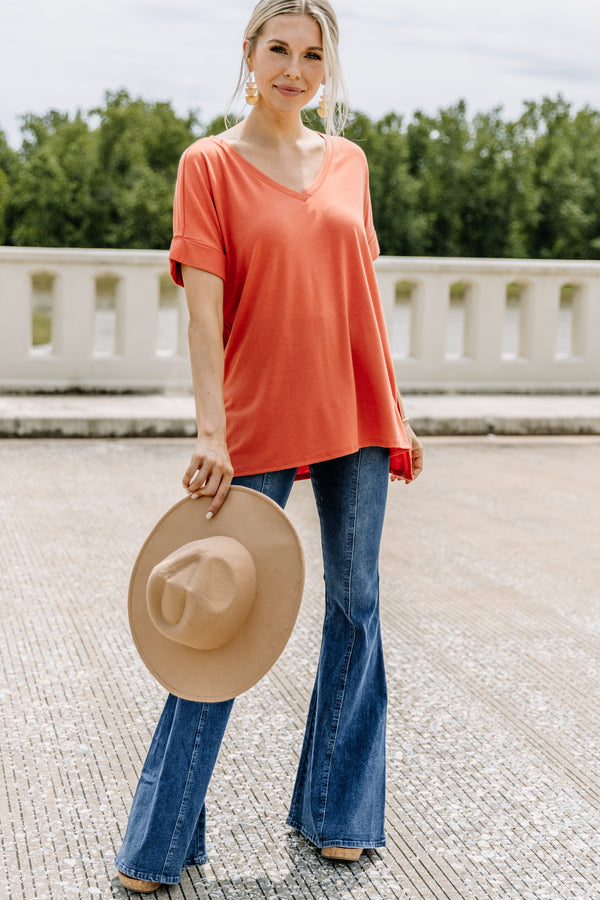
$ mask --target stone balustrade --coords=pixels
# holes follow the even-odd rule
[[[398,380],[403,391],[534,392],[584,392],[600,390],[600,262],[482,259],[381,257],[376,266]],[[0,247],[0,391],[191,391],[191,378],[187,350],[187,315],[184,293],[170,281],[166,251],[58,249]]]

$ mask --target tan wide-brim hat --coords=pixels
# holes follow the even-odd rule
[[[262,678],[280,656],[292,632],[301,603],[305,572],[303,551],[297,533],[283,510],[273,501],[254,490],[234,485],[216,516],[206,519],[210,498],[186,498],[175,505],[160,519],[141,549],[132,572],[129,591],[129,618],[132,636],[142,660],[154,677],[171,693],[188,700],[216,702],[231,699],[250,688]]]

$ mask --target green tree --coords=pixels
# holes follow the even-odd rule
[[[11,185],[14,181],[16,175],[18,164],[18,156],[16,152],[12,150],[7,141],[4,133],[0,131],[0,245],[6,243],[8,239],[10,230],[8,212],[11,195]]]
[[[409,153],[409,170],[419,181],[418,204],[427,222],[427,236],[424,252],[429,255],[456,256],[462,253],[461,237],[463,233],[463,207],[468,178],[468,149],[471,135],[464,100],[455,105],[441,110],[434,118],[417,111],[407,130]]]
[[[194,112],[183,119],[179,118],[168,103],[148,103],[139,99],[133,101],[125,91],[106,95],[104,107],[90,111],[87,117],[78,112],[72,120],[67,114],[51,111],[44,116],[24,116],[22,128],[23,140],[12,191],[7,204],[6,219],[11,243],[33,246],[167,248],[171,239],[173,191],[180,154],[196,138],[198,124]]]
[[[24,139],[9,208],[12,243],[33,246],[93,246],[93,211],[92,197],[93,177],[96,164],[93,137],[87,124],[79,112],[71,121],[66,114],[51,111],[43,117],[25,116],[22,128]]]
[[[172,228],[172,200],[179,158],[184,150],[197,136],[198,121],[194,112],[185,119],[178,118],[169,103],[149,103],[141,99],[132,100],[126,91],[106,94],[104,107],[91,111],[100,119],[96,132],[98,163],[94,192],[98,234],[102,236],[104,247],[165,248],[169,246]]]
[[[417,181],[409,170],[409,146],[402,118],[391,112],[373,124],[365,114],[354,113],[350,116],[345,132],[346,137],[358,144],[366,153],[369,165],[370,187],[374,221],[382,254],[389,255],[421,255],[425,247],[426,219],[418,205],[419,194]]]
[[[461,180],[457,205],[460,222],[458,228],[459,242],[461,255],[472,257],[499,256],[504,255],[506,240],[506,221],[508,212],[505,194],[506,186],[502,176],[501,162],[506,151],[505,125],[500,116],[500,109],[476,116],[469,128],[470,134],[464,148],[461,169]]]
[[[600,200],[600,114],[587,108],[572,116],[571,105],[559,96],[556,100],[546,99],[539,104],[528,103],[522,118],[530,132],[535,135],[533,146],[535,181],[539,193],[538,222],[532,233],[530,252],[542,258],[595,258],[600,250],[600,214],[598,205]]]
[[[539,220],[539,191],[535,181],[535,162],[530,131],[518,121],[514,123],[508,122],[505,127],[505,147],[498,160],[498,176],[503,188],[503,204],[498,210],[499,218],[505,229],[505,239],[503,251],[493,255],[519,258],[527,258],[531,253],[531,239]]]

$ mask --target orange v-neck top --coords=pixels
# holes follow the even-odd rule
[[[326,153],[319,173],[310,188],[299,193],[269,178],[220,137],[201,138],[184,152],[179,167],[174,206],[174,234],[170,251],[171,271],[175,282],[182,286],[181,263],[213,273],[224,281],[224,335],[225,360],[224,393],[228,448],[236,476],[299,467],[298,478],[307,475],[307,465],[350,454],[365,446],[390,447],[390,471],[411,478],[411,459],[398,405],[396,383],[373,262],[379,251],[372,220],[366,157],[358,147],[344,138],[326,137]]]

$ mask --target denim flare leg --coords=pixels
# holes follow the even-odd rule
[[[326,592],[326,604],[321,651],[288,822],[317,846],[375,847],[384,845],[386,685],[379,620],[378,558],[387,493],[389,456],[386,448],[370,447],[341,458],[312,465],[310,470],[321,526]],[[169,694],[155,733],[137,786],[123,844],[114,862],[118,870],[131,877],[168,884],[179,882],[183,867],[206,862],[205,833],[205,797],[233,702],[205,703],[186,701]],[[261,491],[284,507],[292,487],[296,469],[237,478],[233,482]]]

